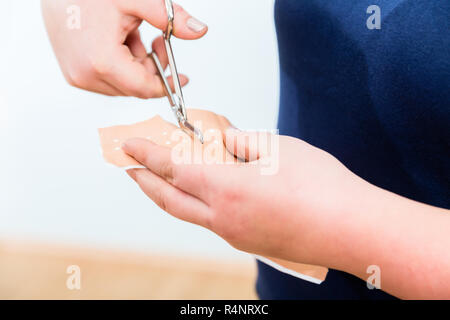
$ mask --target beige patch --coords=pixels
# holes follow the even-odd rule
[[[230,122],[224,117],[208,111],[192,109],[188,109],[188,118],[190,122],[204,133],[205,142],[203,145],[196,141],[195,142],[184,132],[178,127],[164,120],[160,117],[156,116],[148,120],[129,125],[122,125],[99,129],[99,134],[103,156],[106,162],[118,167],[123,168],[141,167],[140,163],[124,153],[121,149],[121,145],[127,140],[131,138],[143,138],[149,140],[161,146],[172,147],[180,146],[181,143],[189,143],[190,147],[190,159],[197,161],[204,161],[208,163],[220,163],[220,161],[234,161],[234,156],[228,153],[223,143],[223,134],[230,125]]]

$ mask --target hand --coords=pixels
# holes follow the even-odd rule
[[[171,157],[171,149],[159,146],[144,139],[133,139],[126,142],[123,147],[124,151],[148,168],[129,170],[129,174],[149,197],[164,210],[180,219],[206,227],[221,236],[233,246],[244,251],[288,260],[296,262],[324,265],[320,255],[330,254],[330,249],[334,242],[334,231],[341,224],[344,204],[354,193],[350,192],[360,180],[331,155],[300,140],[283,136],[271,136],[279,141],[279,157],[244,144],[249,133],[228,130],[225,138],[226,142],[238,140],[234,148],[227,144],[230,151],[242,158],[254,161],[229,165],[231,164],[175,164]],[[272,175],[262,175],[262,168],[268,157],[273,161],[279,161],[278,172]]]
[[[278,158],[262,144],[262,148],[253,148],[247,144],[251,140],[251,134],[227,130],[225,140],[228,150],[239,157],[250,161],[244,163],[226,164],[176,164],[172,159],[170,149],[156,145],[144,139],[131,139],[122,146],[125,151],[149,169],[128,170],[129,174],[149,197],[163,209],[177,218],[203,226],[218,234],[236,248],[248,252],[295,262],[324,266],[353,274],[364,280],[368,279],[368,267],[377,266],[382,270],[381,286],[384,291],[402,298],[449,298],[450,268],[450,238],[447,233],[450,228],[449,210],[430,206],[410,200],[374,186],[355,175],[331,155],[298,139],[281,136],[271,136],[279,139]],[[278,171],[272,175],[262,175],[265,164],[278,159]]]
[[[151,59],[147,57],[147,52],[141,40],[138,28],[143,20],[162,30],[167,27],[167,16],[163,0],[79,0],[75,2],[80,11],[80,29],[70,29],[67,24],[69,17],[68,10],[74,2],[69,0],[42,0],[42,10],[48,33],[56,55],[65,78],[72,85],[82,89],[113,96],[135,96],[141,98],[159,97],[164,96],[164,91],[156,69]],[[207,26],[193,18],[178,5],[174,5],[175,14],[174,29],[174,36],[184,39],[196,39],[202,37],[207,31]],[[153,49],[158,55],[164,68],[168,65],[162,38],[158,38],[153,44]],[[185,85],[188,81],[186,76],[180,75],[181,84]]]

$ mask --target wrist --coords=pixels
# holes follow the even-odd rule
[[[385,220],[382,216],[385,212],[380,207],[382,204],[381,200],[385,191],[374,186],[348,171],[348,175],[340,180],[341,182],[336,191],[337,194],[333,201],[328,201],[327,212],[324,216],[326,220],[321,222],[317,227],[315,263],[324,266],[354,274],[358,274],[365,271],[369,264],[370,248],[373,243],[374,232],[379,229],[376,225]]]
[[[392,249],[398,234],[402,229],[398,227],[408,220],[404,206],[408,200],[373,185],[354,175],[354,180],[347,190],[347,195],[343,199],[333,222],[334,226],[330,232],[330,239],[328,245],[328,254],[323,257],[324,263],[331,268],[347,272],[365,279],[367,275],[368,267],[374,265],[380,267],[385,263],[384,259],[389,255],[388,248]]]

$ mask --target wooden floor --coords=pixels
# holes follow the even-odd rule
[[[248,263],[230,264],[214,261],[169,257],[148,256],[140,254],[97,250],[36,244],[32,242],[0,241],[0,299],[256,299],[254,284],[256,269],[250,257]],[[65,272],[70,265],[79,265],[81,272],[81,290],[68,290],[66,283],[70,274]]]

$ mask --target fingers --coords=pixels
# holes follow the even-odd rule
[[[151,171],[175,187],[191,195],[200,199],[207,204],[209,203],[208,193],[210,182],[209,184],[208,175],[204,167],[200,165],[191,165],[175,164],[172,160],[172,149],[157,145],[145,139],[134,138],[126,141],[122,147],[123,151],[142,164]]]
[[[101,57],[92,63],[95,75],[127,96],[133,96],[144,99],[166,96],[159,74],[156,73],[156,69],[150,58],[141,59],[134,57],[129,49],[125,44],[113,52],[110,52],[109,57]],[[188,81],[186,77],[180,75],[180,80],[184,86]]]
[[[135,138],[136,139],[131,139],[125,142],[122,147],[123,151],[145,166],[151,171],[170,183],[173,183],[175,166],[171,158],[171,149],[166,147],[159,146],[145,139]]]
[[[104,83],[97,86],[101,87],[96,90],[91,81],[89,84],[89,90],[110,95],[116,95],[133,96],[144,99],[162,97],[166,95],[160,76],[152,59],[148,57],[145,47],[142,42],[138,30],[134,30],[128,37],[124,45],[118,47],[117,49],[108,51],[108,54],[98,55],[91,63],[94,77]],[[168,61],[162,37],[155,39],[154,49],[158,55],[164,68],[168,65]],[[181,86],[185,86],[189,81],[185,75],[180,74],[179,77]],[[172,77],[167,77],[173,93],[174,88]],[[105,83],[109,87],[105,89]]]
[[[259,159],[260,153],[259,155],[258,136],[258,132],[246,132],[233,128],[229,128],[225,133],[225,144],[228,151],[233,154],[237,157],[243,160],[248,161],[254,161]]]
[[[164,96],[164,93],[160,79],[154,72],[151,65],[141,63],[139,59],[133,56],[128,48],[125,45],[118,48],[117,52],[111,54],[111,56],[108,61],[109,65],[103,71],[100,67],[98,71],[100,77],[121,91],[128,96],[133,96],[144,99],[155,97],[160,97]]]
[[[155,39],[152,44],[152,49],[157,55],[161,64],[162,68],[165,70],[168,64],[168,58],[166,50],[163,36],[160,36]]]
[[[161,35],[153,41],[152,45],[152,49],[156,54],[157,55],[162,67],[165,71],[169,62],[168,59],[167,53],[165,47],[164,39]],[[179,74],[179,78],[180,84],[183,88],[189,81],[189,78],[182,74]],[[168,82],[172,90],[173,93],[174,91],[174,87],[173,78],[174,77],[171,76],[167,77]],[[153,61],[151,61],[152,63],[153,65]]]
[[[147,51],[141,39],[139,29],[134,29],[128,36],[125,42],[125,45],[128,46],[132,55],[138,58],[145,59],[147,56]]]
[[[99,78],[94,74],[89,73],[85,75],[78,73],[74,74],[69,72],[63,72],[65,78],[68,83],[72,86],[80,89],[87,90],[93,92],[110,96],[121,96],[125,95],[124,93],[112,85],[102,79]]]
[[[102,80],[99,80],[98,89],[98,91],[96,91],[95,86],[93,91],[99,93],[100,93],[111,96],[122,96],[125,94],[118,89]]]
[[[122,1],[120,2],[123,7],[124,12],[146,21],[156,27],[164,31],[166,29],[168,21],[166,9],[164,0],[136,0],[132,1]],[[174,12],[175,16],[174,21],[174,28],[173,32],[174,36],[183,39],[197,39],[203,36],[207,31],[207,27],[205,24],[194,18],[180,6],[174,3]]]
[[[87,90],[97,93],[102,94],[109,96],[122,96],[125,94],[119,90],[111,85],[100,79],[93,81],[88,83],[90,84],[85,86],[83,83],[74,82],[69,79],[68,80],[68,81],[71,85],[80,89]]]
[[[178,189],[167,182],[160,177],[149,170],[145,169],[134,169],[126,171],[138,184],[145,194],[155,202],[160,208],[179,219],[208,228],[210,227],[210,222],[209,222],[211,214],[208,206],[200,200]]]

